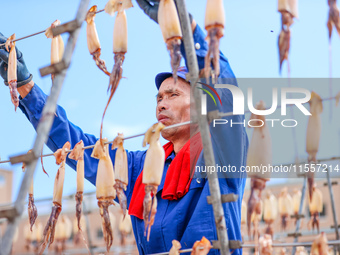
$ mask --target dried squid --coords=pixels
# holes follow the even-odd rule
[[[219,75],[220,71],[219,61],[220,57],[219,48],[219,42],[220,38],[222,38],[224,34],[225,16],[223,2],[222,0],[207,0],[206,10],[205,17],[205,28],[207,31],[207,39],[209,47],[208,51],[205,57],[205,66],[204,70],[207,81],[212,73],[213,84]],[[213,66],[213,72],[211,69],[211,62]]]
[[[113,204],[116,196],[116,192],[114,188],[115,183],[115,179],[114,175],[113,166],[109,153],[108,145],[101,145],[108,141],[104,139],[102,140],[98,140],[96,143],[91,156],[99,160],[96,181],[96,196],[98,200],[98,205],[100,209],[100,213],[102,221],[103,234],[106,245],[107,251],[109,251],[112,245],[113,240],[113,236],[110,218],[109,215],[108,207]]]
[[[164,126],[162,123],[156,123],[146,131],[143,143],[144,148],[146,144],[150,144],[146,154],[143,171],[143,182],[145,185],[145,195],[143,203],[143,215],[145,227],[145,236],[148,230],[147,240],[149,240],[150,233],[151,227],[153,224],[155,216],[157,209],[157,199],[156,197],[157,189],[160,184],[164,168],[165,152],[159,141],[160,133]],[[154,195],[152,199],[151,193]]]
[[[294,189],[292,198],[293,204],[293,213],[296,217],[295,222],[295,226],[296,224],[298,219],[299,211],[302,195],[301,191],[297,189]],[[303,207],[304,209],[304,206]]]
[[[271,235],[269,236],[273,237],[273,231],[272,224],[275,220],[277,217],[278,212],[277,207],[278,207],[277,200],[273,194],[268,190],[266,194],[266,196],[264,200],[263,212],[263,216],[264,220],[267,225],[267,227],[265,231],[265,233]]]
[[[316,227],[319,234],[319,213],[321,213],[323,209],[323,196],[321,191],[317,188],[315,183],[313,186],[313,195],[312,199],[309,195],[309,210],[311,215],[311,219],[308,224],[309,228],[312,227],[313,231],[315,227]]]
[[[52,29],[60,25],[60,20],[55,20],[51,25],[45,32],[46,37],[52,39],[51,44],[51,64],[54,64],[60,62],[62,58],[64,51],[64,43],[62,39],[61,35],[53,36]],[[51,76],[52,80],[53,80],[55,75],[53,73]]]
[[[208,254],[212,246],[209,240],[207,239],[203,236],[201,240],[200,241],[196,241],[193,246],[192,250],[191,255],[204,255]]]
[[[15,39],[15,34],[12,34],[7,40],[5,44],[5,49],[9,52],[8,65],[7,76],[9,89],[10,89],[11,100],[13,104],[15,107],[15,112],[19,104],[19,101],[17,87],[17,55],[15,47],[15,42],[13,42]]]
[[[282,65],[284,60],[288,60],[290,45],[290,35],[291,37],[290,27],[293,23],[293,17],[298,18],[298,13],[297,0],[278,0],[278,10],[281,14],[281,30],[278,41],[279,49],[280,67],[280,71],[281,73]]]
[[[103,122],[106,111],[111,100],[115,92],[122,77],[122,73],[123,71],[122,66],[125,58],[125,54],[127,51],[127,20],[126,15],[124,10],[118,12],[116,18],[114,26],[113,37],[113,45],[114,59],[115,63],[111,72],[109,84],[108,91],[110,91],[110,95],[102,117],[101,127],[100,132],[100,138],[102,141],[102,136]]]
[[[326,235],[323,231],[321,234],[317,236],[315,240],[313,242],[311,248],[310,254],[313,255],[328,255],[328,240]]]
[[[129,215],[122,215],[120,220],[119,225],[118,227],[121,235],[121,243],[120,241],[121,246],[125,246],[126,244],[126,239],[128,234],[131,233],[132,229],[132,225],[131,218]]]
[[[28,216],[30,224],[30,231],[32,231],[32,228],[36,220],[38,215],[37,210],[37,208],[34,202],[33,190],[33,177],[32,180],[29,190],[28,203]],[[22,167],[23,173],[26,169],[26,165],[27,164],[23,163]]]
[[[112,145],[112,149],[116,149],[114,170],[115,172],[115,183],[114,187],[116,190],[120,206],[123,212],[124,217],[125,217],[127,208],[127,201],[126,196],[124,192],[125,191],[128,184],[128,168],[127,155],[125,150],[123,146],[124,138],[123,134],[122,133],[118,133],[118,135],[114,140]]]
[[[104,10],[106,10],[104,11],[113,17],[115,12],[119,12],[130,8],[133,7],[131,0],[109,0],[105,6]]]
[[[295,255],[308,255],[308,254],[304,246],[297,246],[296,249]]]
[[[57,221],[62,209],[62,198],[64,181],[65,173],[65,166],[67,151],[70,150],[70,143],[66,142],[62,148],[57,150],[54,154],[56,160],[56,164],[60,166],[56,175],[54,184],[53,199],[53,205],[51,214],[49,219],[45,227],[43,234],[43,241],[41,245],[41,249],[39,254],[43,253],[48,243],[50,247],[54,240],[55,230]]]
[[[327,23],[327,27],[329,32],[329,41],[331,38],[332,34],[333,26],[335,27],[339,35],[340,35],[340,23],[339,10],[336,4],[336,0],[328,0],[329,10],[329,14]]]
[[[258,115],[252,114],[250,118],[249,123],[251,122],[254,127],[252,138],[249,146],[247,160],[247,166],[254,167],[267,166],[271,164],[272,158],[271,139],[269,130],[263,115]],[[248,201],[247,214],[247,218],[248,234],[251,239],[251,218],[253,213],[257,214],[261,214],[261,194],[266,185],[266,183],[269,179],[269,175],[259,174],[249,174],[249,177],[251,177],[251,191],[250,196]],[[263,100],[256,104],[256,110],[264,110],[265,106]],[[254,225],[255,229],[254,232],[258,233],[257,227],[257,223],[255,220]]]
[[[163,38],[165,42],[170,53],[172,72],[173,70],[173,77],[176,84],[177,81],[177,70],[180,64],[181,58],[180,46],[181,44],[182,34],[178,16],[175,4],[173,0],[160,0],[158,12],[158,22],[162,32]]]
[[[110,76],[110,72],[107,71],[106,65],[104,60],[100,59],[101,52],[101,48],[100,43],[97,32],[96,27],[94,20],[97,10],[97,6],[95,5],[91,7],[87,13],[86,17],[87,27],[86,29],[87,33],[87,43],[90,54],[93,56],[93,59],[98,67],[102,71],[109,76]]]
[[[321,120],[320,115],[323,110],[322,100],[320,96],[313,91],[312,90],[311,97],[309,102],[310,106],[310,110],[311,116],[310,114],[307,127],[306,138],[306,151],[308,154],[308,163],[316,163],[316,155],[318,151],[321,131]],[[313,193],[314,176],[314,172],[308,172],[308,189],[310,198],[312,199]]]
[[[278,201],[278,210],[281,217],[281,227],[285,232],[287,225],[287,219],[293,212],[293,201],[291,197],[288,193],[288,191],[287,187],[284,187],[281,191]]]
[[[259,250],[261,255],[272,255],[273,253],[272,240],[272,236],[268,234],[264,234],[266,235],[260,237],[259,242]]]
[[[72,151],[69,155],[69,158],[77,161],[77,167],[76,165],[77,175],[77,191],[75,196],[76,204],[76,216],[78,224],[78,229],[81,230],[81,226],[80,222],[82,211],[82,203],[83,199],[84,183],[84,144],[82,140],[81,141],[77,143],[74,147]]]

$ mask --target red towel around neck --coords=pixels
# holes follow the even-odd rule
[[[170,200],[176,200],[184,196],[188,191],[192,180],[191,175],[199,156],[202,149],[202,144],[201,140],[200,133],[197,133],[188,141],[178,153],[170,164],[166,174],[165,181],[162,193],[162,198]],[[143,170],[138,177],[135,184],[130,203],[129,210],[129,214],[137,217],[143,220],[143,202],[145,194],[145,186],[142,182]],[[165,160],[173,151],[173,144],[170,142],[163,146],[165,153]]]

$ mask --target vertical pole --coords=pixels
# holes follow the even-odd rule
[[[184,0],[175,0],[180,20],[184,44],[190,76],[191,88],[193,92],[198,121],[204,152],[204,157],[206,166],[215,166],[215,162],[212,145],[210,137],[210,132],[208,122],[206,116],[201,116],[201,100],[202,90],[194,89],[198,80],[199,74],[197,59],[195,51],[191,26],[188,14]],[[223,209],[221,202],[221,194],[217,174],[217,172],[207,173],[211,196],[213,200],[212,203],[218,239],[220,242],[220,252],[224,255],[229,255],[229,243]]]
[[[301,199],[299,209],[298,215],[301,215],[302,213],[304,202],[306,191],[307,181],[307,177],[305,174],[304,178],[304,182],[303,183]],[[296,233],[298,232],[300,228],[301,218],[298,218],[296,223],[296,227],[295,232]],[[296,254],[295,253],[296,247],[294,246],[292,250],[292,255]],[[295,235],[294,242],[295,244],[298,240],[298,237],[296,236]]]
[[[47,140],[54,118],[54,114],[59,96],[67,70],[63,70],[55,76],[50,94],[43,109],[42,116],[37,128],[37,134],[32,151],[35,156],[35,159],[28,163],[26,171],[16,200],[14,205],[17,215],[13,218],[9,220],[0,250],[0,255],[6,255],[10,254],[14,235],[24,209],[25,201],[28,191],[37,163],[37,155],[39,155],[42,147]],[[79,27],[70,33],[63,57],[64,63],[70,64],[74,48],[81,28]],[[89,0],[81,0],[76,16],[76,20],[80,25],[85,19]]]

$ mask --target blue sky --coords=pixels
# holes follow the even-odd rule
[[[170,70],[170,60],[159,27],[140,10],[136,2],[133,2],[135,6],[127,11],[129,44],[123,68],[123,76],[127,78],[122,79],[107,112],[104,123],[104,135],[112,140],[117,132],[123,132],[127,136],[143,132],[155,121],[156,90],[153,79],[157,73]],[[277,38],[280,31],[280,15],[277,11],[277,1],[245,1],[224,1],[226,16],[225,36],[221,40],[220,48],[228,58],[235,75],[239,78],[279,78],[278,59]],[[99,136],[100,122],[108,96],[106,92],[109,78],[97,68],[87,49],[85,23],[82,28],[58,103],[65,108],[70,120],[86,132]],[[300,18],[291,26],[292,34],[290,57],[291,77],[308,78],[327,78],[329,74],[328,32],[326,26],[328,11],[327,0],[299,1]],[[0,31],[7,36],[16,33],[18,38],[47,28],[54,20],[59,19],[62,23],[72,20],[75,16],[79,1],[51,1],[31,0],[1,1]],[[0,85],[0,116],[1,120],[0,137],[0,156],[3,161],[11,156],[27,152],[32,147],[36,134],[32,126],[18,108],[15,114],[8,88]],[[51,77],[40,77],[38,69],[49,64],[50,58],[50,40],[42,34],[25,40],[17,42],[17,46],[24,54],[25,61],[37,84],[48,94],[51,86]],[[339,155],[340,131],[338,118],[340,110],[334,108],[332,122],[329,118],[329,103],[325,103],[322,117],[323,127],[319,154],[320,158]],[[292,135],[291,129],[271,128],[273,144],[273,163],[291,162],[294,157]],[[110,71],[113,65],[112,40],[114,18],[105,13],[97,14],[95,20],[102,48],[102,56]],[[45,167],[50,175],[50,179],[42,173],[40,163],[35,174],[35,192],[37,198],[51,197],[55,173],[58,168],[52,156],[44,159]],[[187,0],[187,7],[199,25],[203,26],[206,0]],[[340,78],[340,42],[338,34],[334,33],[332,41],[333,77]],[[305,132],[307,119],[301,116],[301,121],[296,129],[298,140],[299,156],[305,159]],[[70,194],[76,191],[76,175],[72,169],[67,168],[65,182],[64,194]],[[12,169],[14,173],[14,200],[22,176],[21,165],[2,164],[1,168]],[[316,82],[300,86],[317,91],[323,98],[329,96],[328,87]],[[125,148],[132,150],[142,149],[142,137],[125,141]],[[256,101],[262,99],[271,103],[268,88],[260,87],[255,93]],[[103,9],[107,1],[91,1],[90,6],[97,4],[98,9]],[[287,65],[283,64],[282,77],[287,77]],[[86,191],[93,191],[94,187],[88,182],[85,187]],[[332,90],[337,93],[340,89],[337,84]],[[51,153],[46,146],[43,153]],[[63,35],[65,43],[68,35]],[[247,129],[250,136],[252,131]],[[246,85],[241,89],[246,90]]]

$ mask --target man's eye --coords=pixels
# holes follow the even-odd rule
[[[170,96],[174,97],[172,96],[177,96],[179,94],[175,94],[175,93]]]

